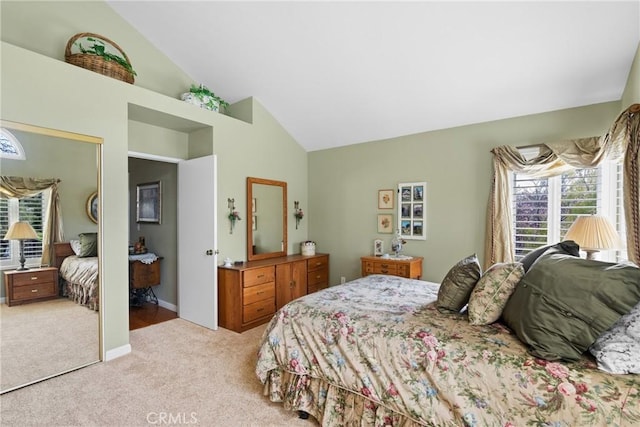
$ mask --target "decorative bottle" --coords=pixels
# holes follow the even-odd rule
[[[398,228],[396,234],[394,237],[391,242],[391,248],[393,252],[394,252],[396,257],[399,257],[402,250],[404,241],[402,237],[399,229]]]

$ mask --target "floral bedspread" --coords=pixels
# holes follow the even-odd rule
[[[256,373],[271,401],[284,402],[285,408],[308,412],[324,425],[483,426],[576,426],[595,425],[628,426],[640,424],[640,375],[614,375],[598,370],[593,359],[588,356],[573,364],[549,362],[531,357],[519,339],[500,323],[487,326],[471,326],[465,315],[439,313],[433,303],[437,296],[438,284],[383,275],[373,275],[318,292],[290,302],[275,315],[265,331],[258,354]]]
[[[79,257],[72,255],[65,258],[62,263],[60,269],[59,274],[65,281],[63,290],[63,294],[79,304],[84,305],[93,310],[98,310],[99,295],[98,294],[98,257]]]

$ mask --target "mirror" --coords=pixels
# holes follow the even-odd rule
[[[0,394],[101,361],[100,327],[99,268],[100,227],[99,214],[101,138],[94,137],[0,120],[3,133],[18,141],[24,155],[22,159],[6,155],[7,140],[1,140],[0,169],[3,180],[0,184],[0,239],[4,239],[9,227],[17,221],[28,222],[36,233],[37,239],[21,240],[9,239],[0,241],[1,290],[0,295]],[[71,253],[70,239],[79,239],[80,233],[87,233],[87,241],[94,240],[95,255],[79,259],[92,266],[91,284],[79,282],[63,286],[59,266],[65,256]],[[17,194],[29,186],[21,178],[8,180],[7,177],[41,178],[47,188],[27,198]],[[47,234],[57,234],[48,228],[49,224],[58,224],[56,211],[61,213],[65,243],[45,244]],[[51,208],[57,192],[60,209]],[[26,270],[17,270],[24,254]],[[49,262],[42,254],[51,253]],[[97,223],[89,216],[95,214]],[[86,291],[86,299],[80,295]]]
[[[286,213],[287,199],[287,182],[257,178],[247,177],[247,257],[249,261],[283,256],[287,255],[287,217]]]

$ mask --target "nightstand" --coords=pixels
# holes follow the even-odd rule
[[[30,303],[43,300],[54,299],[58,297],[58,269],[54,267],[46,267],[42,268],[32,268],[28,270],[16,271],[4,271],[4,278],[6,293],[6,301],[8,306]]]

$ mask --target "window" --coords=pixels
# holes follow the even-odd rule
[[[17,221],[25,221],[29,222],[38,235],[38,239],[24,241],[24,252],[26,260],[26,265],[40,265],[42,254],[42,241],[46,211],[46,207],[48,202],[49,191],[45,191],[33,196],[20,199],[12,199],[0,198],[0,237],[4,237],[8,230],[11,224]],[[9,240],[3,240],[0,240],[0,266],[6,267],[19,265],[20,251],[19,241]]]
[[[22,146],[16,137],[10,132],[4,128],[0,128],[0,158],[4,158],[18,160],[25,160],[25,155],[24,150]]]
[[[515,257],[517,261],[530,252],[540,246],[560,242],[578,215],[600,214],[610,218],[624,240],[624,215],[622,211],[622,169],[619,163],[605,162],[595,168],[575,169],[558,176],[550,178],[532,178],[526,175],[513,173],[512,188]],[[624,251],[608,251],[601,254],[599,259],[612,261],[627,258]]]

